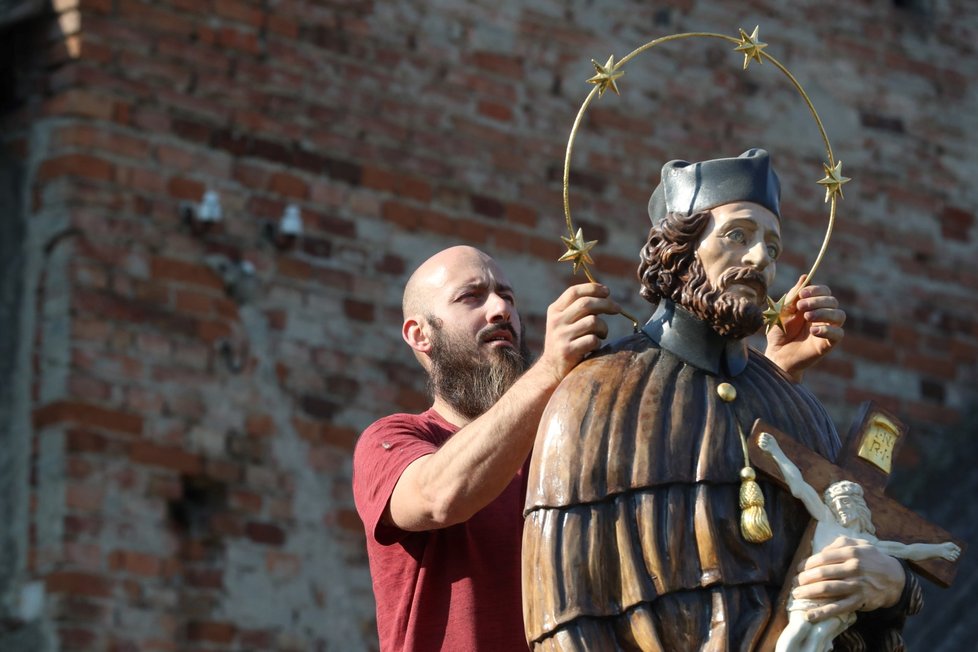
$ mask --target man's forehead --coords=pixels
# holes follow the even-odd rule
[[[428,282],[431,287],[441,289],[454,290],[466,287],[509,288],[510,284],[494,260],[486,256],[466,256],[459,259],[450,259],[437,266],[427,277]]]
[[[460,273],[455,278],[448,277],[448,285],[454,289],[469,288],[491,289],[495,290],[504,289],[512,289],[507,279],[502,275],[501,271],[490,266],[486,266],[479,269],[468,270],[467,273]]]

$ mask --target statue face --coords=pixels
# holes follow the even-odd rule
[[[858,527],[859,523],[859,516],[857,508],[860,502],[858,497],[852,496],[847,494],[843,494],[833,498],[830,505],[838,523],[846,528]]]
[[[724,291],[735,298],[753,303],[761,307],[766,306],[767,287],[773,282],[775,274],[775,262],[781,251],[780,224],[777,218],[770,210],[752,202],[735,202],[711,209],[711,219],[696,249],[695,253],[703,267],[709,282],[713,287],[718,287],[723,274],[733,268],[750,268],[761,274],[765,278],[764,288],[756,279],[731,283]]]

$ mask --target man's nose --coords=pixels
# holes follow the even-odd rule
[[[486,303],[487,312],[485,317],[490,323],[501,322],[506,322],[510,321],[511,315],[511,305],[505,298],[495,293],[489,293]]]

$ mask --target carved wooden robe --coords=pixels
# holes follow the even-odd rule
[[[838,435],[823,407],[805,388],[791,383],[779,368],[758,353],[742,347],[738,363],[730,345],[686,312],[670,306],[665,328],[646,330],[606,347],[576,368],[556,390],[542,418],[528,478],[523,547],[524,616],[528,640],[537,651],[562,650],[752,650],[764,628],[810,516],[789,494],[761,480],[774,539],[759,545],[747,542],[740,534],[738,496],[744,457],[736,422],[747,432],[755,418],[761,417],[827,458],[834,459],[840,447]],[[721,381],[733,384],[739,397],[729,405],[720,401],[715,390]]]

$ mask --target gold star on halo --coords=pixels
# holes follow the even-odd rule
[[[816,183],[825,186],[826,192],[824,201],[827,203],[837,193],[840,198],[844,198],[841,187],[852,179],[842,176],[841,171],[842,162],[840,160],[833,168],[823,162],[823,169],[827,175]]]
[[[597,73],[592,77],[586,80],[587,82],[598,86],[599,98],[610,87],[620,97],[620,93],[616,83],[616,80],[624,75],[624,71],[615,71],[614,55],[611,55],[608,60],[603,66],[596,61],[592,59],[592,63]]]
[[[765,332],[770,332],[770,330],[776,326],[784,332],[783,314],[785,306],[786,295],[780,298],[777,302],[773,301],[770,297],[767,297],[768,307],[763,313],[765,328]]]
[[[589,251],[596,245],[598,241],[591,241],[585,242],[583,238],[582,229],[579,228],[575,236],[572,238],[561,236],[561,240],[567,245],[568,249],[558,260],[558,262],[573,261],[573,273],[576,274],[579,267],[594,263],[593,259],[589,256]]]
[[[744,60],[743,69],[747,70],[752,58],[759,63],[763,63],[761,56],[761,52],[768,44],[759,41],[758,36],[759,26],[755,26],[752,34],[748,36],[746,32],[741,28],[739,30],[741,39],[734,51],[744,52]]]

